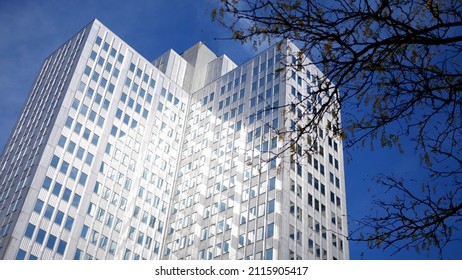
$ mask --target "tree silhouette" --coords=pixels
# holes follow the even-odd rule
[[[296,43],[300,50],[292,64],[283,66],[286,72],[292,67],[299,69],[317,65],[325,75],[313,77],[319,85],[301,97],[291,107],[304,109],[292,130],[280,131],[288,139],[286,149],[292,153],[292,160],[300,155],[308,156],[315,148],[300,153],[296,143],[315,137],[322,120],[327,113],[334,118],[324,129],[343,139],[345,148],[361,145],[380,143],[381,147],[397,147],[400,151],[402,142],[410,143],[421,159],[420,165],[427,170],[428,176],[423,182],[409,178],[397,178],[389,174],[377,175],[376,183],[395,198],[389,199],[390,195],[376,197],[373,210],[369,215],[354,222],[360,225],[358,230],[350,233],[349,240],[367,241],[370,247],[390,248],[395,253],[404,249],[415,248],[418,252],[437,248],[442,258],[444,246],[461,236],[462,210],[462,84],[462,2],[458,0],[405,0],[401,1],[359,0],[320,1],[311,0],[220,0],[220,5],[212,11],[212,17],[232,32],[231,38],[245,42],[251,42],[255,45],[275,42],[287,38]],[[315,96],[324,96],[328,99],[316,104]],[[309,101],[315,108],[303,106]]]

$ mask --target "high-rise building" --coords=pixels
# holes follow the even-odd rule
[[[152,62],[148,61],[98,21],[94,20],[47,58],[31,90],[29,97],[5,148],[0,163],[0,258],[5,259],[348,259],[348,252],[342,142],[321,126],[316,134],[318,150],[294,162],[286,141],[278,132],[294,125],[293,119],[300,113],[299,107],[288,106],[316,86],[316,77],[322,75],[314,66],[298,71],[281,66],[291,62],[298,49],[289,40],[271,47],[238,67],[225,55],[218,57],[202,43],[198,43],[180,55],[171,50]],[[304,147],[299,142],[295,152]],[[330,121],[326,115],[325,126]]]

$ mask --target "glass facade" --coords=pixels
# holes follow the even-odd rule
[[[171,51],[152,62],[145,59],[96,19],[46,59],[0,162],[0,257],[4,259],[348,259],[348,252],[343,164],[341,141],[319,128],[316,152],[299,161],[283,160],[290,155],[283,148],[286,140],[279,137],[278,132],[293,125],[301,106],[294,106],[290,112],[283,110],[317,85],[314,76],[321,74],[316,68],[305,71],[280,71],[296,51],[296,47],[286,40],[281,47],[272,46],[239,67],[225,56],[218,57],[200,42],[181,55]]]

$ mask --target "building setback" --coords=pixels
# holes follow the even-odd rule
[[[290,160],[290,151],[282,151],[287,143],[275,132],[290,126],[296,115],[287,109],[294,100],[316,86],[316,76],[322,75],[314,66],[298,71],[280,68],[291,61],[298,48],[288,40],[271,47],[239,66],[224,55],[218,57],[200,42],[180,55],[171,50],[152,62],[144,58],[98,21],[94,20],[47,58],[32,88],[24,108],[5,148],[0,163],[0,259],[348,259],[347,227],[342,142],[320,126],[317,135],[318,151],[296,162]],[[330,121],[326,115],[325,126]]]

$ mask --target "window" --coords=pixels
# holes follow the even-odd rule
[[[99,117],[97,123],[98,126],[101,127],[103,126],[105,120],[104,117],[100,116]]]
[[[129,233],[128,234],[128,238],[132,240],[134,239],[134,235],[136,230],[134,227],[130,227]]]
[[[122,219],[121,221],[118,217],[116,220],[116,222],[114,228],[115,231],[120,232],[122,225]]]
[[[90,203],[88,208],[87,213],[89,216],[93,217],[95,212],[96,206],[92,203]]]
[[[125,189],[130,190],[132,181],[130,180],[132,179],[126,178],[126,180],[124,186]]]
[[[107,219],[105,224],[109,227],[112,227],[113,223],[114,217],[112,214],[108,214]]]
[[[139,198],[143,198],[145,191],[144,187],[141,187],[140,185],[138,192],[138,196]]]
[[[51,166],[55,168],[57,168],[57,166],[59,162],[59,157],[58,157],[55,155],[54,155],[51,161],[50,166]]]
[[[111,129],[111,130],[110,134],[115,137],[116,137],[118,129],[114,124]]]
[[[29,223],[27,227],[25,232],[25,236],[31,239],[32,239],[32,237],[34,233],[35,229],[35,225],[34,225],[30,223]]]
[[[269,164],[269,168],[272,169],[276,168],[276,164],[277,166],[276,162],[276,158],[272,158],[274,159],[271,159]]]
[[[26,255],[26,251],[25,251],[21,249],[19,249],[17,254],[16,256],[16,260],[24,260]]]
[[[116,250],[117,244],[117,243],[111,240],[108,252],[109,254],[114,255]]]
[[[68,116],[65,123],[65,127],[70,128],[71,128],[73,122],[73,118]]]
[[[293,225],[289,225],[289,238],[293,240],[295,239],[295,229]]]
[[[68,216],[65,223],[64,228],[70,231],[72,228],[74,220],[74,218],[70,216]]]
[[[78,99],[74,99],[71,106],[73,108],[76,110],[78,109],[79,103],[80,103]],[[95,74],[97,74],[96,72]]]
[[[87,178],[87,173],[86,175],[83,171],[80,176],[79,183],[80,184],[84,186],[86,182]]]
[[[76,156],[78,159],[82,159],[85,151],[83,148],[79,147],[77,151]]]
[[[301,164],[297,163],[297,175],[302,176],[302,168]]]
[[[74,167],[72,167],[69,176],[72,180],[75,180],[76,178],[78,173],[78,169]]]
[[[62,148],[64,147],[67,140],[67,138],[65,136],[61,135],[59,140],[58,142],[58,146],[62,147]]]
[[[139,216],[140,211],[140,207],[136,206],[135,207],[133,215],[134,218],[138,218]]]
[[[140,232],[138,234],[137,242],[139,245],[143,245],[144,237],[144,233]]]
[[[119,208],[123,210],[125,210],[127,203],[127,199],[122,197],[121,198]]]
[[[66,201],[67,202],[68,202],[71,194],[72,193],[70,189],[66,188],[65,189],[62,196],[62,200]]]
[[[60,172],[64,174],[68,174],[67,173],[69,167],[69,163],[65,161],[63,161],[61,165]]]
[[[290,207],[289,205],[290,214],[294,215],[295,213],[295,203],[291,201],[290,202]]]
[[[64,213],[58,210],[56,215],[55,220],[54,222],[59,225],[61,225],[64,217]]]
[[[74,260],[80,260],[81,258],[82,251],[80,249],[76,249],[74,257]]]
[[[95,44],[99,46],[101,44],[102,40],[103,39],[99,36],[97,36],[95,43]]]
[[[105,249],[107,245],[108,241],[108,237],[107,237],[103,235],[102,235],[99,243],[99,247],[103,249]]]
[[[72,205],[77,208],[78,208],[81,198],[81,196],[77,194],[74,194],[73,200],[72,201]]]
[[[119,199],[119,195],[117,193],[113,193],[113,198],[112,196],[111,204],[116,205],[117,207]]]
[[[111,93],[113,93],[115,88],[115,86],[111,83],[110,83],[108,88],[108,92]],[[102,79],[101,85],[104,87],[106,83],[107,83],[107,80],[103,78],[103,80]],[[115,70],[114,72],[115,74],[117,70]],[[118,72],[117,74],[114,75],[117,76],[118,76]],[[103,81],[104,79],[104,86],[103,85]]]
[[[39,230],[36,237],[36,242],[40,244],[44,244],[43,243],[46,233],[44,230],[40,229]]]
[[[273,199],[269,201],[268,202],[267,213],[270,214],[268,213],[272,213],[274,212],[275,200]]]
[[[99,208],[97,212],[96,219],[102,222],[105,214],[105,210],[101,208]]]
[[[274,233],[274,223],[271,223],[267,225],[266,239],[267,238],[273,237]]]
[[[48,240],[46,246],[48,249],[53,250],[54,248],[55,243],[57,238],[56,237],[56,236],[50,234],[48,238]]]
[[[87,91],[86,96],[91,99],[93,97],[94,93],[94,89],[90,87],[88,87]],[[93,116],[97,113],[92,110],[92,113],[90,115],[90,119],[92,119],[92,114]]]
[[[85,117],[88,112],[88,106],[87,106],[84,104],[83,103],[80,111],[80,114],[84,116]]]
[[[312,173],[308,172],[308,174],[307,179],[309,184],[312,185],[313,183],[313,177]]]
[[[148,215],[149,216],[147,212],[145,211],[143,211],[142,220],[141,219],[142,223],[146,224],[148,219]]]
[[[265,260],[272,260],[273,258],[273,248],[268,248],[270,249],[266,249],[265,254]]]
[[[49,218],[47,219],[51,219],[52,216],[54,211],[54,207],[50,205],[47,205],[44,215],[44,217]]]
[[[99,140],[99,136],[96,134],[94,134],[92,138],[91,143],[96,146],[97,146]]]
[[[58,245],[57,252],[57,253],[61,255],[65,255],[64,254],[67,244],[65,241],[61,240],[60,241]]]
[[[85,159],[86,164],[91,165],[91,164],[93,160],[94,155],[91,153],[87,153],[86,160]]]
[[[60,183],[56,182],[53,188],[53,189],[52,193],[57,196],[59,196],[62,186]]]
[[[90,241],[91,243],[96,245],[98,238],[99,234],[100,233],[94,230],[92,230],[90,237]]]
[[[52,179],[47,176],[46,176],[43,183],[42,188],[46,189],[44,190],[49,190],[49,189],[51,185]]]

